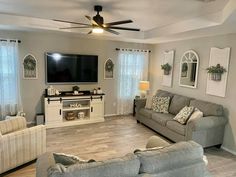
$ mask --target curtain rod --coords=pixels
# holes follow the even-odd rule
[[[150,54],[151,50],[137,49],[127,49],[129,48],[125,49],[121,48],[116,48],[117,51],[123,50],[126,51],[131,51],[135,50],[139,52],[139,51],[142,52],[149,52]]]
[[[11,42],[16,42],[21,43],[21,40],[15,40],[11,39],[13,40],[8,40]],[[8,41],[7,39],[0,39],[0,41]]]

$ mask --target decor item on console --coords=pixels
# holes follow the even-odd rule
[[[37,70],[37,61],[35,57],[32,54],[28,54],[24,57],[23,62],[23,78],[26,79],[37,79],[38,75]]]
[[[187,50],[183,55],[180,62],[180,68],[179,81],[179,85],[185,87],[192,88],[196,88],[197,86],[198,73],[199,63],[199,59],[198,55],[195,51],[191,50]]]
[[[75,120],[76,118],[76,116],[74,112],[69,112],[65,113],[67,114],[65,117],[66,120]]]
[[[137,121],[142,123],[161,134],[175,142],[192,140],[200,144],[204,147],[208,147],[223,144],[224,130],[227,120],[224,116],[224,111],[222,106],[217,104],[195,99],[161,90],[158,90],[155,96],[164,97],[170,97],[170,103],[168,113],[165,114],[156,112],[151,109],[145,108],[146,100],[142,99],[136,100],[136,117]],[[172,119],[186,106],[190,106],[191,107],[198,108],[199,111],[195,113],[195,108],[194,112],[186,123],[187,124],[182,124]],[[201,117],[201,112],[203,113],[203,117]],[[192,119],[192,115],[194,116]]]
[[[166,63],[166,64],[161,65],[161,69],[164,71],[164,75],[169,75],[172,67],[170,67],[172,66],[168,64],[170,63]]]
[[[72,87],[73,91],[79,91],[81,89],[77,86],[74,86]]]
[[[103,93],[101,88],[99,87],[98,86],[97,93],[98,94],[102,94]]]
[[[216,81],[221,81],[221,75],[226,72],[227,72],[225,68],[219,64],[215,65],[217,66],[211,66],[206,69],[207,71],[207,73],[209,73],[211,77],[211,80]]]
[[[225,97],[226,95],[227,79],[229,71],[230,50],[230,48],[228,47],[223,49],[212,47],[210,53],[209,68],[207,68],[209,75],[209,77],[207,77],[207,85],[206,92],[207,94],[216,96]],[[222,74],[217,74],[220,73]]]
[[[113,78],[114,72],[113,74],[114,70],[114,64],[112,60],[111,59],[107,59],[104,64],[104,79],[113,79]]]
[[[52,87],[54,86],[49,86],[47,89],[47,95],[49,96],[60,95],[60,92],[56,89]]]
[[[145,98],[148,90],[149,90],[150,84],[149,86],[149,81],[141,81],[139,82],[139,86],[140,94],[141,98]]]
[[[78,114],[78,118],[81,119],[85,117],[85,116],[84,112],[79,112]]]

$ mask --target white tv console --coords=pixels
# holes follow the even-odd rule
[[[69,126],[85,124],[100,122],[104,122],[104,94],[90,94],[88,95],[77,95],[55,96],[45,96],[44,98],[45,114],[45,124],[47,128],[53,128],[58,127]],[[67,117],[68,112],[72,112],[76,114],[77,116],[79,112],[84,112],[84,118],[80,118],[76,117],[75,120],[66,120],[66,115]],[[79,105],[79,107],[72,107],[73,103]]]

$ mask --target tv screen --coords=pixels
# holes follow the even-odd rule
[[[68,83],[89,82],[97,82],[98,80],[98,56],[94,55],[82,55],[72,54],[50,53],[46,53],[46,77],[47,83],[55,83],[53,84]]]

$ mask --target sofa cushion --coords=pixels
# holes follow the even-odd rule
[[[185,107],[185,106],[189,106],[191,98],[179,95],[174,95],[174,96],[171,101],[170,103],[169,112],[170,113],[175,115],[179,113],[181,109]]]
[[[56,167],[54,166],[53,166],[49,168],[50,172],[48,177],[56,177],[54,176],[63,177],[73,176],[76,177],[127,177],[133,177],[138,175],[139,171],[140,164],[139,160],[137,156],[133,154],[127,154],[126,156],[114,159],[96,162],[79,164],[72,165],[67,168],[61,173],[60,174],[60,170],[55,170],[55,174],[51,169]],[[61,166],[60,169],[62,169]]]
[[[223,114],[223,107],[220,105],[214,103],[198,100],[191,100],[190,102],[190,106],[196,107],[197,108],[201,111],[203,112],[203,116],[223,116],[224,112]]]
[[[166,128],[167,127],[171,130],[179,134],[184,135],[185,135],[186,127],[186,125],[183,125],[177,122],[178,121],[170,120],[172,121],[168,121],[166,124]]]
[[[157,113],[153,113],[151,117],[153,120],[157,122],[163,126],[166,126],[167,121],[172,120],[174,117],[174,115],[170,114]]]
[[[146,117],[147,118],[151,118],[153,111],[145,108],[141,108],[139,111],[139,115],[140,113],[141,115]]]
[[[168,113],[169,105],[170,101],[170,97],[165,97],[153,96],[152,101],[152,110],[156,112],[163,113]]]
[[[190,142],[181,142],[162,148],[155,151],[154,150],[142,152],[142,151],[134,153],[138,156],[141,163],[140,169],[140,173],[158,174],[158,173],[172,169],[176,169],[178,168],[187,166],[197,162],[201,163],[203,160],[202,161],[203,155],[203,151],[202,147],[198,144],[192,141],[188,141]]]
[[[156,96],[163,97],[170,97],[172,99],[174,95],[174,94],[171,93],[163,90],[157,90],[156,95]]]

